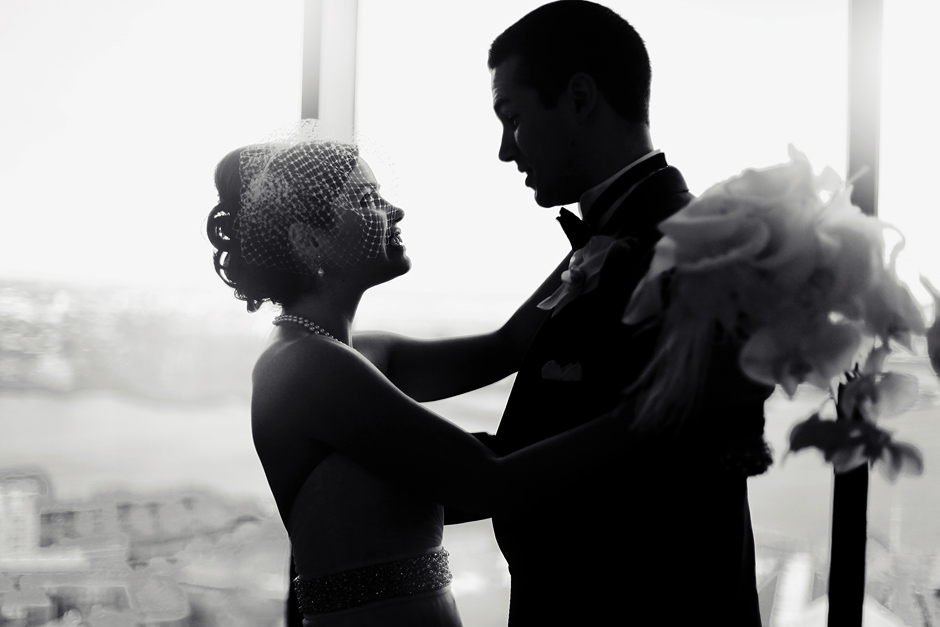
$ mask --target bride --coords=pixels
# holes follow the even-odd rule
[[[414,340],[388,334],[351,334],[351,326],[364,291],[408,272],[411,265],[398,226],[405,213],[382,198],[378,182],[354,143],[315,139],[259,144],[233,151],[219,162],[215,176],[220,202],[210,213],[207,226],[217,273],[254,312],[266,300],[282,307],[268,344],[254,367],[251,409],[254,444],[291,542],[298,577],[293,581],[306,626],[427,625],[453,627],[462,624],[450,590],[447,554],[442,546],[444,505],[477,517],[511,517],[559,487],[598,470],[626,450],[626,428],[614,414],[501,458],[471,435],[418,403],[458,394],[494,382],[515,371],[543,313],[534,306],[557,287],[548,280],[501,329],[490,334],[444,340]]]

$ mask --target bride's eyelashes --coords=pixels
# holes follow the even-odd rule
[[[372,208],[377,208],[387,204],[386,202],[375,189],[369,189],[359,199],[358,204],[359,208],[363,209]]]

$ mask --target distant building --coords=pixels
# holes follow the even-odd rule
[[[159,503],[150,501],[139,504],[126,499],[120,503],[113,497],[100,497],[86,501],[56,503],[52,498],[48,478],[40,471],[15,469],[0,471],[0,572],[12,574],[14,578],[0,576],[0,627],[31,627],[43,625],[70,612],[89,627],[148,626],[185,627],[190,624],[191,609],[187,597],[176,581],[163,576],[135,571],[128,563],[130,544],[125,528],[144,535],[149,540],[160,536]],[[128,513],[139,513],[137,524],[128,518]]]
[[[40,590],[27,587],[23,589],[11,590],[0,594],[0,625],[12,627],[31,627],[35,625],[44,625],[56,617],[54,602]]]
[[[59,571],[70,572],[87,570],[91,564],[80,548],[70,547],[42,548],[42,519],[41,514],[43,503],[50,495],[50,483],[42,471],[13,469],[0,471],[0,570],[8,572]]]
[[[101,496],[86,500],[52,501],[43,504],[40,513],[41,536],[40,546],[47,546],[69,540],[99,536],[115,536],[121,533],[117,517],[117,506],[113,497]]]
[[[781,567],[768,581],[767,591],[772,594],[762,598],[762,622],[769,627],[825,627],[828,615],[828,599],[824,574],[819,571],[819,565],[809,553],[795,552],[783,560]],[[906,627],[916,625],[927,627],[940,627],[936,611],[929,600],[902,574],[890,572],[892,583],[890,597],[882,602],[869,592],[864,595],[862,624],[866,627]],[[873,587],[873,581],[869,580],[869,588]]]
[[[205,490],[174,491],[160,494],[108,493],[85,499],[59,500],[53,496],[51,483],[43,472],[30,469],[0,469],[0,627],[189,627],[200,624],[252,627],[275,623],[282,613],[288,581],[284,566],[289,549],[282,523],[254,503],[234,500]]]
[[[55,615],[61,615],[68,611],[76,612],[83,617],[84,624],[126,624],[148,627],[188,627],[190,623],[190,606],[185,594],[174,580],[146,573],[140,573],[126,567],[120,570],[84,573],[35,573],[21,576],[20,588],[41,591],[45,597],[51,601],[55,609]]]
[[[41,527],[39,517],[40,499],[49,493],[49,482],[45,475],[39,471],[17,470],[0,471],[0,558],[8,556],[17,556],[33,553],[40,545],[40,537]]]

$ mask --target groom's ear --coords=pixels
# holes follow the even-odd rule
[[[576,72],[569,80],[567,88],[567,93],[573,106],[574,112],[580,119],[585,119],[592,113],[597,103],[598,95],[597,87],[593,77],[586,73],[582,72]]]

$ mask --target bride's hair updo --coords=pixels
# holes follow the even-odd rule
[[[300,223],[322,231],[331,231],[343,218],[336,203],[357,163],[358,149],[350,144],[327,141],[313,141],[289,145],[273,143],[253,145],[232,151],[221,160],[216,169],[215,182],[220,201],[208,215],[207,232],[210,243],[214,246],[213,259],[216,272],[225,283],[234,289],[236,298],[246,301],[248,312],[255,312],[265,301],[284,306],[313,286],[318,268],[308,259],[301,258],[292,243],[289,232],[292,225]],[[344,251],[326,248],[323,255],[340,256]]]

